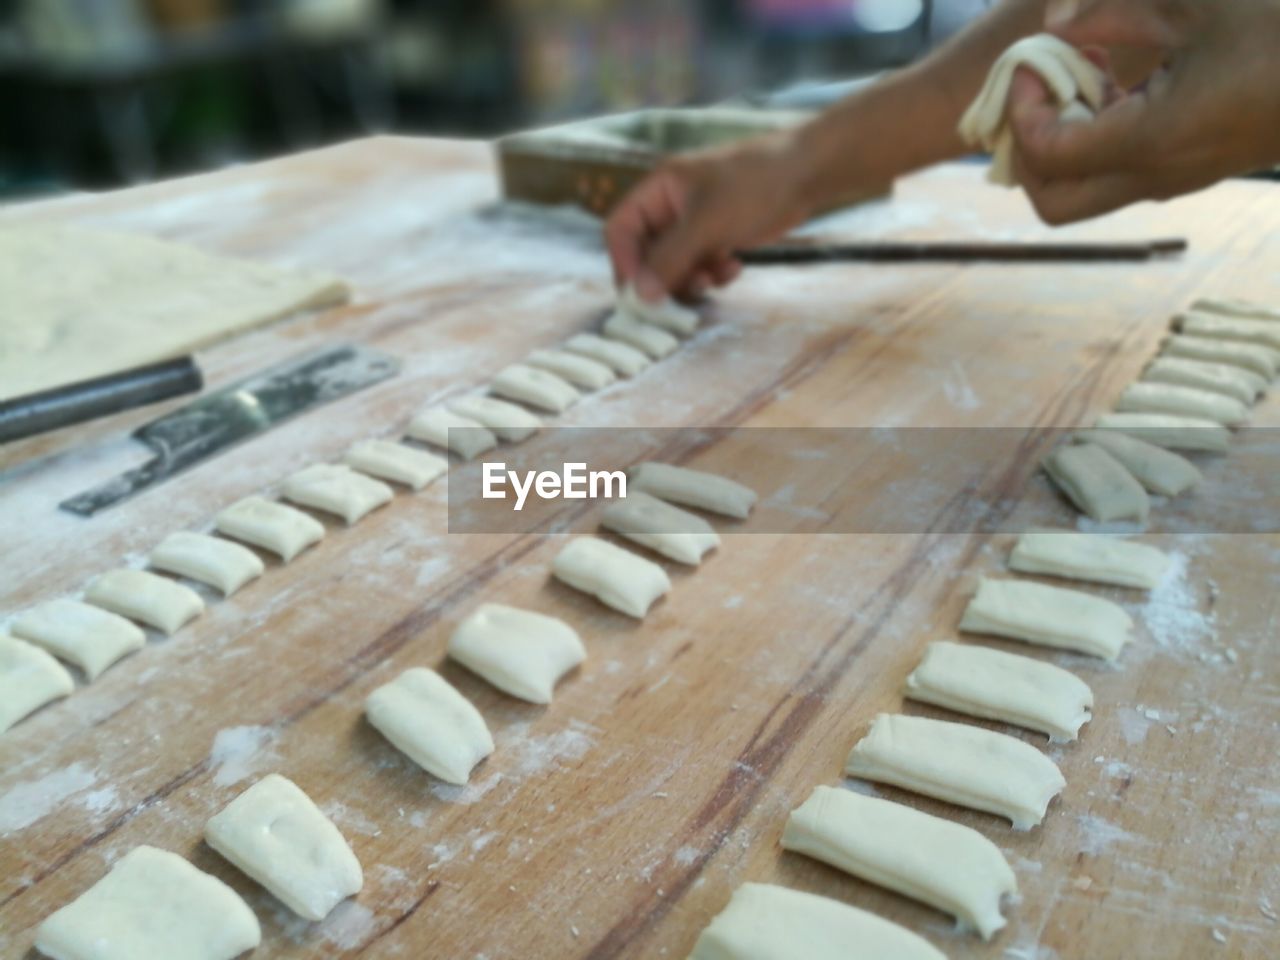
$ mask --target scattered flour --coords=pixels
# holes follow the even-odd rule
[[[355,950],[362,946],[377,932],[377,922],[375,914],[367,907],[355,900],[349,899],[337,905],[325,920],[320,923],[319,931],[325,940],[343,950]]]
[[[1116,843],[1131,843],[1137,840],[1135,836],[1110,822],[1093,815],[1083,814],[1074,818],[1081,828],[1080,843],[1081,852],[1091,855],[1098,855]]]
[[[259,726],[239,726],[220,730],[216,736],[210,756],[210,763],[214,770],[214,783],[219,786],[229,786],[244,779],[256,771],[261,761],[269,759],[273,756],[270,745],[274,739],[274,733],[270,728]]]
[[[511,742],[509,749],[514,755],[512,775],[521,778],[535,775],[560,766],[562,762],[580,760],[595,743],[594,728],[578,721],[571,721],[570,726],[557,732],[535,737],[518,737]]]
[[[82,764],[76,763],[36,779],[17,784],[0,795],[0,836],[4,836],[24,828],[48,815],[66,799],[89,788],[97,782],[97,775]]]
[[[1169,568],[1161,582],[1150,594],[1140,613],[1142,620],[1155,643],[1165,650],[1193,654],[1216,637],[1216,618],[1214,614],[1201,612],[1195,592],[1187,579],[1187,556],[1183,553],[1174,551],[1171,555]]]

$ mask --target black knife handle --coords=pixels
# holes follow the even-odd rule
[[[191,356],[185,356],[0,402],[0,444],[39,434],[174,397],[199,391],[203,385],[203,376]]]

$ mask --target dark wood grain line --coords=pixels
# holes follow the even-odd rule
[[[441,881],[433,880],[428,885],[423,894],[405,911],[397,916],[386,926],[355,948],[354,953],[363,953],[384,938],[390,935],[411,918],[419,908],[438,892],[441,887]]]

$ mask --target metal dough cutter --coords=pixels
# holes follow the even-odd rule
[[[350,344],[302,355],[202,397],[183,408],[140,427],[132,435],[155,452],[153,459],[99,486],[61,503],[61,508],[86,517],[133,496],[295,416],[389,378],[399,371],[399,361],[379,351]]]

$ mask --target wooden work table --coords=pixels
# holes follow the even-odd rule
[[[882,789],[878,792],[977,827],[1005,850],[1022,886],[1005,930],[989,945],[955,931],[943,915],[779,850],[784,817],[818,784],[837,784],[846,753],[879,711],[944,714],[902,702],[900,686],[928,641],[951,637],[978,574],[1002,570],[1011,537],[955,534],[734,535],[695,572],[673,570],[674,591],[639,625],[548,581],[558,536],[448,535],[442,481],[347,528],[327,521],[327,539],[286,567],[269,560],[267,574],[166,641],[154,635],[145,650],[0,737],[0,955],[26,958],[39,921],[95,882],[113,860],[140,842],[176,850],[241,891],[264,924],[260,957],[681,958],[741,881],[776,881],[871,909],[928,937],[953,959],[1260,958],[1280,954],[1277,601],[1280,543],[1274,535],[1151,537],[1178,555],[1181,573],[1155,594],[1099,589],[1134,612],[1138,634],[1117,665],[1038,653],[1077,670],[1095,689],[1096,711],[1078,743],[1048,748],[1069,782],[1041,828],[1020,835],[998,820]],[[589,225],[496,212],[489,150],[475,143],[381,138],[177,182],[3,210],[0,221],[59,219],[180,239],[214,251],[328,269],[353,282],[351,306],[274,325],[200,352],[210,384],[222,384],[315,345],[357,339],[403,358],[400,376],[305,416],[90,521],[57,511],[55,504],[142,459],[127,432],[161,412],[153,407],[0,450],[1,615],[83,588],[95,573],[141,559],[170,530],[206,529],[217,510],[367,436],[395,433],[426,403],[597,321],[612,294],[606,260]],[[705,329],[671,359],[580,404],[557,423],[598,426],[1073,426],[1102,413],[1153,353],[1171,312],[1209,291],[1280,302],[1280,190],[1239,181],[1166,205],[1146,205],[1063,233],[1073,238],[1189,237],[1184,258],[1143,265],[858,265],[754,270],[713,302]],[[465,789],[445,788],[408,763],[361,719],[365,695],[409,665],[438,665],[456,620],[487,599],[536,608],[571,621],[590,652],[547,709],[510,700],[451,664],[443,671],[487,717],[498,747]],[[364,864],[366,889],[319,926],[298,920],[199,841],[206,818],[269,770],[290,776],[332,816]],[[1048,237],[1018,193],[985,186],[978,168],[953,165],[901,181],[894,200],[846,214],[829,228],[854,239]],[[991,467],[1020,473],[1014,496],[1040,499],[1073,525],[1030,460]],[[754,479],[766,511],[793,508],[784,461]],[[1231,457],[1206,462],[1207,490],[1231,481]],[[1280,424],[1280,400],[1261,401],[1253,426]]]

